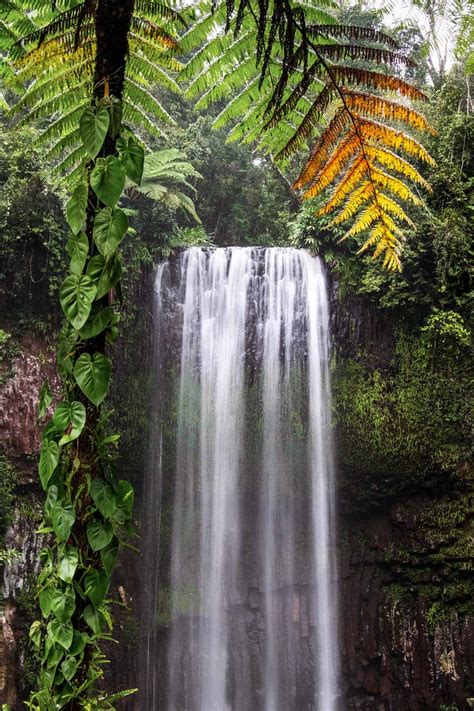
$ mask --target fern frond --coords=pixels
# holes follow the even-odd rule
[[[375,196],[375,188],[373,182],[368,180],[363,180],[359,187],[355,189],[336,217],[331,220],[330,225],[333,226],[341,224],[349,220],[356,215],[364,203]]]
[[[320,24],[318,25],[309,25],[307,29],[308,33],[311,37],[317,37],[321,35],[338,39],[344,38],[345,39],[359,41],[366,41],[383,44],[394,49],[399,49],[399,43],[392,37],[385,33],[370,27],[357,26],[334,24]]]
[[[424,131],[434,134],[435,132],[424,116],[417,111],[409,107],[382,97],[365,92],[356,91],[341,87],[347,107],[353,112],[362,115],[397,122],[403,122],[420,131]]]
[[[346,58],[353,60],[361,60],[365,62],[372,62],[379,65],[382,64],[393,67],[414,67],[415,63],[408,57],[404,55],[387,49],[363,45],[347,44],[326,44],[318,46],[318,51],[324,56],[334,61]]]
[[[127,74],[130,79],[148,86],[153,82],[157,82],[171,91],[177,94],[181,94],[181,89],[173,78],[160,66],[146,57],[135,52],[130,52],[129,59],[127,65]]]
[[[413,138],[401,131],[397,130],[392,127],[370,119],[355,115],[357,122],[358,128],[364,140],[371,141],[376,141],[396,150],[402,150],[412,156],[434,167],[435,161],[421,144]]]
[[[325,163],[347,126],[350,122],[350,118],[344,108],[340,107],[324,132],[315,145],[308,160],[305,165],[300,175],[293,185],[295,189],[301,188],[314,179]]]
[[[153,41],[160,45],[166,50],[179,51],[179,44],[176,38],[167,32],[161,27],[154,22],[143,17],[133,16],[131,22],[131,28],[134,33],[140,37]]]
[[[329,200],[318,212],[319,215],[327,214],[343,202],[348,197],[364,178],[371,179],[367,163],[363,155],[358,155],[345,174],[336,186],[332,192]],[[313,196],[311,188],[305,192],[305,197],[309,199]]]
[[[421,205],[422,202],[420,198],[415,195],[401,180],[382,171],[377,169],[372,171],[372,180],[381,187],[388,190],[401,199],[405,201],[409,201],[416,205]]]
[[[369,69],[350,66],[338,65],[331,65],[331,72],[337,82],[342,85],[345,83],[370,87],[376,90],[393,92],[409,98],[413,100],[424,101],[428,100],[426,94],[411,84],[397,77],[391,75],[369,70]]]
[[[175,10],[175,9],[164,3],[155,2],[148,0],[134,0],[134,13],[143,14],[148,19],[153,21],[165,19],[173,23],[179,22],[184,27],[188,26],[182,14]]]
[[[417,183],[430,192],[431,188],[429,184],[414,167],[407,161],[389,150],[376,146],[366,145],[364,149],[367,156],[374,164],[377,162],[390,170],[394,170],[400,173],[406,177]]]

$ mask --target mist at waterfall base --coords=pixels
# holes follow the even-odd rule
[[[208,250],[192,247],[158,266],[155,284],[155,394],[152,406],[154,417],[142,512],[145,575],[142,640],[140,708],[152,711],[340,711],[332,446],[330,421],[329,338],[328,300],[322,263],[304,251],[284,248],[232,248]]]

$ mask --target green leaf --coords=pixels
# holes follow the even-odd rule
[[[97,285],[104,271],[105,265],[105,260],[102,255],[98,254],[93,256],[90,260],[87,266],[86,273]],[[99,298],[96,294],[96,298]]]
[[[92,188],[101,202],[110,207],[114,207],[118,201],[124,188],[125,182],[125,171],[119,159],[115,156],[109,156],[105,159],[101,158],[97,159],[96,163],[91,173],[90,182]]]
[[[66,316],[75,329],[80,329],[85,323],[88,317],[97,292],[97,288],[88,275],[81,275],[73,274],[65,278],[60,288],[60,299],[61,305]]]
[[[109,522],[104,522],[97,519],[90,522],[86,530],[87,539],[93,551],[96,552],[105,548],[111,541],[114,535],[112,524]]]
[[[132,512],[134,502],[134,498],[135,494],[133,486],[128,481],[124,480],[120,480],[118,483],[118,496],[120,504],[129,513],[130,517]]]
[[[122,269],[120,260],[116,254],[110,258],[106,260],[102,274],[97,287],[97,298],[101,298],[106,294],[114,287],[116,286],[120,279],[122,274]]]
[[[51,610],[57,619],[62,623],[67,623],[71,618],[76,608],[75,599],[75,595],[72,589],[63,591],[57,588],[52,595],[51,606]]]
[[[92,605],[88,605],[84,610],[83,617],[86,622],[96,635],[100,635],[103,630],[105,625],[105,617],[99,610],[95,610]]]
[[[38,414],[38,419],[41,420],[45,415],[52,401],[53,397],[52,393],[50,389],[49,383],[46,379],[42,385],[40,391],[39,397]]]
[[[102,564],[108,576],[110,577],[115,567],[118,555],[118,539],[114,536],[109,546],[101,551],[101,558]]]
[[[110,119],[109,112],[103,107],[99,106],[97,110],[91,106],[86,108],[81,117],[79,126],[81,138],[88,153],[91,158],[95,158],[99,152],[102,146],[108,131],[110,123]]]
[[[70,272],[77,274],[81,274],[85,265],[88,256],[89,244],[88,238],[84,232],[80,232],[79,234],[69,237],[66,248],[71,259],[69,267]]]
[[[142,147],[133,137],[129,137],[127,142],[123,137],[117,141],[117,147],[120,153],[120,159],[125,169],[126,174],[128,178],[138,185],[140,186],[143,174],[145,153]]]
[[[52,419],[58,430],[64,432],[68,430],[66,434],[60,439],[59,447],[78,438],[82,431],[86,421],[86,411],[84,405],[78,401],[70,402],[64,401],[57,406]]]
[[[106,518],[110,518],[114,512],[117,506],[117,500],[110,486],[101,479],[97,478],[91,482],[90,493],[93,500],[101,514]]]
[[[74,377],[81,390],[92,403],[98,407],[107,394],[110,379],[111,367],[110,360],[104,355],[100,353],[95,353],[92,358],[89,353],[83,353],[77,360],[74,366]]]
[[[31,624],[29,632],[29,637],[35,647],[39,650],[41,643],[41,621],[37,620]]]
[[[50,621],[47,627],[48,632],[52,638],[66,650],[71,646],[73,638],[73,628],[70,623],[64,624],[55,619]]]
[[[72,680],[76,672],[79,665],[79,660],[75,659],[74,656],[68,656],[62,663],[60,668],[63,675],[66,681]]]
[[[101,254],[105,257],[111,256],[115,251],[127,233],[128,229],[128,219],[124,211],[118,208],[114,208],[106,207],[98,212],[94,220],[93,233],[94,240]]]
[[[43,616],[48,617],[51,611],[51,606],[52,598],[56,589],[52,586],[45,588],[40,592],[38,596],[40,608]]]
[[[66,209],[68,223],[74,235],[76,235],[80,232],[86,217],[88,190],[86,185],[80,185],[74,190],[73,194],[68,202]]]
[[[101,307],[93,316],[92,313],[86,324],[81,328],[80,333],[81,337],[85,339],[93,338],[101,333],[112,324],[116,322],[117,316],[112,307]]]
[[[46,439],[42,444],[39,465],[39,474],[42,486],[45,491],[47,490],[48,483],[59,462],[59,448],[56,442]]]
[[[73,508],[71,504],[63,504],[57,501],[54,505],[51,514],[52,523],[54,531],[59,539],[65,542],[69,537],[72,526],[75,520],[75,516]]]
[[[110,580],[105,570],[99,570],[92,568],[86,573],[84,581],[84,586],[87,597],[88,596],[95,608],[98,608],[104,600],[108,590],[110,582]]]
[[[71,645],[69,649],[69,654],[73,656],[78,656],[84,651],[85,647],[89,640],[89,636],[84,633],[79,632],[78,630],[74,630],[73,635],[73,640]]]
[[[59,557],[58,575],[60,579],[67,583],[71,583],[78,565],[79,559],[79,555],[77,549],[71,545],[66,545]]]
[[[52,645],[49,649],[46,660],[46,665],[49,670],[55,668],[64,655],[64,649],[60,646],[56,645]]]
[[[114,287],[120,279],[122,270],[119,258],[115,255],[106,260],[102,255],[95,255],[89,262],[87,269],[87,273],[97,284],[97,290],[96,299],[100,299]]]
[[[44,508],[45,514],[51,518],[53,510],[57,502],[58,494],[58,486],[52,485],[48,489],[45,501]],[[43,570],[47,565],[52,569],[52,560],[50,552],[46,549],[44,549],[45,555],[45,561],[42,560],[43,566]]]

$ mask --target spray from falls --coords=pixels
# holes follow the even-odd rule
[[[327,295],[321,263],[303,251],[281,248],[258,249],[235,248],[204,251],[194,247],[159,268],[156,282],[160,341],[158,348],[162,386],[171,352],[180,362],[175,387],[176,437],[165,460],[174,463],[167,472],[163,464],[163,492],[171,513],[168,539],[169,571],[160,571],[161,588],[167,590],[168,624],[162,642],[151,646],[148,640],[146,668],[145,708],[172,711],[334,711],[338,710],[337,591],[335,580],[333,474],[330,422],[329,335]],[[154,621],[147,637],[161,638]],[[154,620],[160,613],[155,591]],[[161,413],[164,430],[169,411]]]

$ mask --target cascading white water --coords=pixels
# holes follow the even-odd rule
[[[171,626],[166,644],[166,691],[146,707],[174,711],[290,711],[295,710],[335,711],[338,707],[337,590],[335,582],[333,472],[330,424],[329,339],[328,305],[323,271],[320,262],[304,251],[282,248],[257,249],[235,248],[206,251],[194,247],[181,255],[178,285],[171,290],[164,275],[170,264],[160,266],[157,281],[159,307],[180,331],[180,359],[170,555]],[[148,676],[157,676],[150,667]]]

